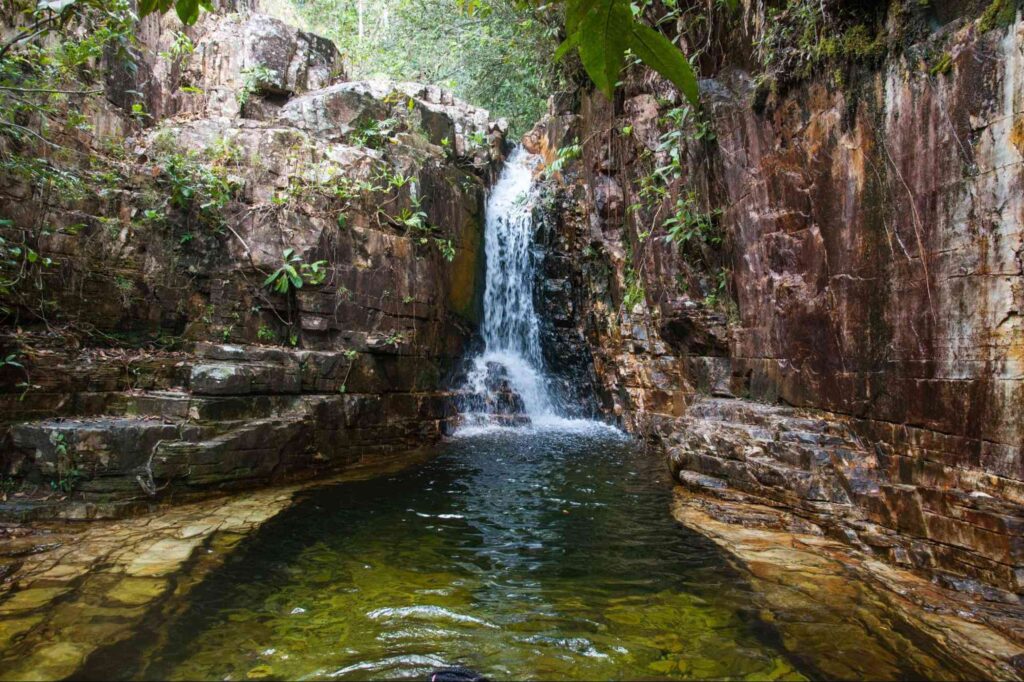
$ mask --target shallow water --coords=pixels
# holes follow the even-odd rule
[[[641,451],[636,444],[603,426],[562,423],[560,430],[484,430],[449,441],[440,456],[420,468],[387,478],[312,490],[232,550],[224,561],[158,622],[149,622],[133,640],[94,653],[82,675],[97,678],[208,679],[310,678],[353,679],[409,677],[423,679],[436,666],[462,664],[496,679],[721,678],[744,679],[804,679],[823,675],[813,655],[793,655],[794,650],[818,651],[840,632],[824,622],[780,633],[750,585],[713,544],[675,522],[669,513],[670,491],[662,457]],[[954,676],[929,658],[900,636],[882,631],[861,633],[853,644],[862,676],[902,678]]]

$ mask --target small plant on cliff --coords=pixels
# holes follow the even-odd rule
[[[623,303],[627,312],[631,312],[637,305],[645,301],[646,292],[642,283],[639,277],[633,268],[627,267],[624,274],[625,291],[623,298]]]
[[[167,61],[182,62],[194,52],[195,47],[188,35],[178,30],[174,35],[171,45],[168,50],[160,52],[159,56]]]
[[[717,246],[721,244],[722,237],[716,226],[715,218],[722,213],[720,209],[705,211],[700,208],[699,201],[695,191],[691,190],[676,200],[673,214],[663,222],[663,226],[667,231],[665,241],[682,246],[692,243],[698,243],[702,246]]]
[[[293,290],[302,288],[304,284],[319,285],[327,278],[327,260],[321,260],[306,264],[293,248],[288,248],[283,253],[281,266],[265,279],[263,285],[278,293],[286,294]]]
[[[544,168],[545,177],[550,178],[559,175],[567,163],[580,157],[582,153],[582,148],[579,143],[578,139],[574,139],[573,143],[559,148],[555,159]]]
[[[382,149],[387,142],[393,141],[394,135],[398,128],[400,121],[396,118],[391,117],[380,120],[366,121],[359,125],[351,135],[351,142],[355,145],[368,147],[374,149]]]
[[[159,160],[169,184],[171,204],[208,225],[218,228],[222,227],[224,219],[222,211],[235,194],[236,185],[228,178],[226,169],[222,166],[210,166],[199,161],[193,153],[186,154],[170,153],[161,156]]]
[[[276,336],[272,329],[268,326],[264,324],[261,324],[257,332],[257,339],[264,342],[271,342],[275,340]]]
[[[435,243],[441,255],[447,262],[451,262],[455,259],[456,251],[452,240],[446,240],[438,238],[435,238]]]
[[[58,493],[67,494],[71,493],[79,480],[83,477],[83,472],[75,466],[73,448],[62,432],[54,431],[49,435],[49,440],[54,449],[57,476],[50,481],[51,490]]]
[[[241,72],[242,80],[241,86],[236,96],[239,105],[244,106],[248,102],[252,95],[256,93],[266,84],[272,82],[276,79],[277,74],[274,70],[262,65],[244,68]]]

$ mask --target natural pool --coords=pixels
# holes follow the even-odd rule
[[[857,614],[829,613],[833,605],[821,604],[822,615],[772,613],[720,548],[674,521],[669,511],[671,489],[662,459],[608,428],[595,424],[548,430],[493,430],[451,439],[438,457],[418,468],[390,477],[311,490],[232,549],[226,559],[159,619],[150,618],[132,639],[94,652],[78,676],[116,679],[360,679],[407,677],[425,679],[434,667],[457,663],[496,679],[722,678],[768,680],[830,677],[829,657],[838,657],[861,678],[957,678],[962,674],[880,618],[859,622]],[[801,625],[779,631],[777,619]]]

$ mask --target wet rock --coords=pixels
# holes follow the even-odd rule
[[[784,641],[791,641],[786,632],[803,632],[805,622],[829,623],[836,613],[857,614],[852,620],[864,623],[881,622],[916,633],[918,645],[911,655],[927,669],[929,658],[948,660],[963,678],[1017,679],[1021,646],[1018,632],[996,610],[987,610],[960,593],[945,590],[906,570],[893,568],[823,534],[821,529],[775,505],[760,505],[755,498],[735,493],[726,499],[713,486],[677,493],[673,509],[678,521],[703,534],[735,557],[742,572],[754,585],[762,607],[774,611],[773,626]],[[835,622],[828,641],[820,641],[822,669],[817,672],[824,677],[863,678],[896,676],[902,659],[883,654],[876,659],[875,668],[867,670],[862,652],[874,649],[872,627],[851,627],[848,615],[846,623]],[[800,655],[806,655],[815,642],[802,637]],[[844,647],[835,647],[836,636],[844,637]]]
[[[180,352],[77,348],[46,330],[0,339],[0,347],[23,346],[34,384],[25,396],[11,367],[0,368],[0,459],[4,473],[29,485],[0,505],[0,517],[26,518],[123,516],[165,497],[250,486],[347,467],[364,456],[413,448],[439,438],[455,417],[447,384],[482,314],[484,193],[501,161],[505,124],[437,87],[385,81],[345,82],[339,54],[330,42],[253,11],[252,3],[227,1],[185,30],[196,47],[188,57],[165,57],[181,26],[176,18],[147,17],[139,27],[145,54],[137,74],[115,73],[118,87],[145,93],[154,126],[138,132],[125,163],[131,179],[110,201],[93,196],[67,206],[28,201],[3,204],[16,226],[49,214],[59,224],[83,223],[82,235],[58,232],[39,247],[83,278],[57,278],[46,290],[47,299],[74,328],[95,329],[102,339],[172,340]],[[306,268],[317,263],[323,277],[281,294],[265,285],[267,275],[281,267],[287,250]],[[152,196],[165,197],[172,165],[191,192],[219,192],[216,202],[169,201],[153,219]],[[522,401],[507,389],[498,392],[497,409],[518,420]],[[420,235],[399,217],[420,212],[431,236]],[[116,279],[89,266],[98,257],[116,265]],[[134,125],[123,111],[124,130]]]
[[[572,117],[554,107],[530,135],[532,147],[550,152],[573,138],[583,141],[581,158],[549,182],[555,251],[574,255],[573,277],[557,274],[546,292],[561,307],[579,311],[569,324],[556,314],[546,344],[571,335],[583,339],[602,406],[628,428],[667,449],[678,477],[691,486],[742,491],[812,518],[833,536],[896,565],[912,567],[992,604],[1024,594],[1019,525],[1024,497],[1021,347],[1022,147],[1018,105],[1024,98],[1020,24],[983,33],[968,6],[942,2],[940,30],[908,31],[921,41],[860,70],[842,87],[812,76],[752,107],[758,75],[730,51],[700,84],[708,115],[706,128],[669,120],[679,114],[662,80],[642,70],[624,82],[622,104],[585,92]],[[652,167],[668,163],[669,146],[679,154],[677,187],[663,200],[649,200],[626,222],[608,212],[610,177],[628,196],[639,196]],[[708,228],[721,243],[669,243],[664,220],[682,203],[691,211],[708,201]],[[931,49],[955,56],[949,74],[936,80],[917,61]],[[814,410],[813,417],[776,407],[777,403]],[[758,400],[760,408],[745,400],[701,400],[707,395]],[[767,20],[755,7],[751,20]]]
[[[470,385],[479,384],[481,390],[468,389],[459,396],[460,412],[469,415],[466,419],[474,419],[486,422],[507,425],[520,425],[529,423],[530,419],[525,412],[525,404],[522,397],[513,387],[510,381],[507,368],[502,363],[490,361],[485,364],[482,380],[469,382]]]

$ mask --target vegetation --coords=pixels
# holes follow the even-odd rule
[[[561,75],[550,68],[550,59],[558,43],[557,15],[548,10],[515,0],[491,0],[486,5],[477,3],[469,13],[462,0],[438,0],[430,3],[413,0],[293,0],[297,13],[309,29],[332,39],[345,54],[353,77],[382,77],[436,84],[453,91],[458,97],[491,110],[493,116],[509,118],[514,135],[523,133],[543,113],[548,95],[563,86]]]
[[[305,263],[297,253],[290,247],[283,252],[281,265],[267,277],[262,285],[280,294],[287,294],[291,291],[302,288],[304,284],[319,285],[327,278],[327,260],[319,260],[312,263]]]

